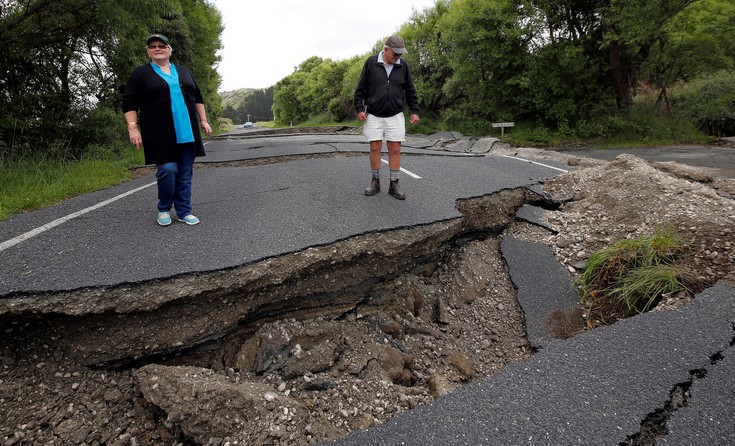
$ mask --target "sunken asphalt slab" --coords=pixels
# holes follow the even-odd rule
[[[155,178],[149,175],[109,189],[71,199],[57,206],[17,216],[0,224],[0,244],[40,227],[128,192],[132,193],[4,249],[0,254],[0,298],[21,294],[140,282],[195,272],[223,269],[369,232],[376,232],[461,217],[455,207],[456,199],[481,196],[517,186],[537,190],[539,179],[560,173],[549,168],[502,157],[471,157],[435,149],[437,141],[409,140],[402,165],[422,178],[403,175],[401,181],[409,196],[403,203],[383,194],[366,198],[361,193],[366,184],[366,157],[334,157],[299,160],[261,166],[225,166],[206,168],[207,163],[249,160],[258,157],[366,151],[361,137],[318,135],[302,139],[292,136],[273,141],[216,141],[207,145],[208,156],[194,174],[194,208],[204,223],[191,227],[178,223],[164,229],[155,225]],[[735,290],[720,283],[676,311],[646,313],[564,341],[555,340],[545,321],[550,313],[570,303],[571,275],[555,261],[551,249],[505,237],[500,244],[524,311],[529,338],[537,353],[524,362],[512,364],[497,374],[475,382],[431,404],[397,416],[381,426],[358,432],[336,443],[342,445],[479,445],[512,444],[547,445],[617,445],[640,433],[642,422],[650,415],[664,410],[677,389],[688,389],[687,404],[665,417],[667,429],[658,444],[735,444],[735,356],[734,352]],[[541,224],[542,210],[527,207],[519,210],[518,217]]]

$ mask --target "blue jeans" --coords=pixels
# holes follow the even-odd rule
[[[158,191],[158,212],[170,212],[171,208],[174,207],[178,218],[183,218],[192,213],[191,198],[192,190],[193,167],[195,155],[193,142],[188,144],[179,144],[179,159],[175,162],[171,162],[158,165],[156,175]]]

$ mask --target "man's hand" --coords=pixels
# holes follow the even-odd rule
[[[420,118],[418,114],[411,114],[410,117],[410,122],[411,124],[415,124],[419,122]]]
[[[359,112],[357,115],[357,119],[360,121],[365,121],[366,119],[366,113],[364,112]]]

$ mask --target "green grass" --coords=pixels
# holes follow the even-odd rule
[[[687,251],[688,247],[674,230],[660,229],[650,236],[620,241],[608,247],[591,254],[584,271],[577,280],[583,300],[593,306],[604,304],[611,300],[624,307],[629,312],[644,312],[650,309],[663,293],[670,293],[686,290],[690,275],[676,263],[677,257]]]
[[[649,310],[660,296],[666,293],[672,293],[683,291],[687,289],[683,282],[683,273],[680,267],[673,265],[654,264],[633,269],[619,279],[616,287],[610,289],[609,293],[624,304],[629,312],[644,312]]]
[[[143,151],[127,146],[112,150],[101,151],[93,155],[84,157],[80,160],[66,161],[41,157],[21,160],[0,160],[0,222],[17,213],[38,209],[56,204],[70,197],[106,188],[131,179],[131,168],[143,165]]]

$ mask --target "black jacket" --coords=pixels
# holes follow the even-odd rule
[[[167,82],[158,75],[150,64],[145,64],[135,69],[129,78],[122,99],[122,112],[137,111],[144,151],[146,164],[160,164],[177,161],[178,157],[178,150],[171,105],[170,92]],[[193,130],[196,156],[204,156],[205,153],[199,128],[199,122],[195,104],[204,102],[199,88],[191,72],[185,67],[181,65],[176,65],[180,84]]]
[[[364,64],[354,95],[354,102],[356,113],[366,112],[379,117],[390,117],[402,112],[404,107],[404,96],[410,110],[414,114],[418,114],[419,110],[418,103],[418,96],[408,64],[402,59],[394,65],[389,78],[387,74],[384,65],[378,61],[378,56],[372,55]]]

